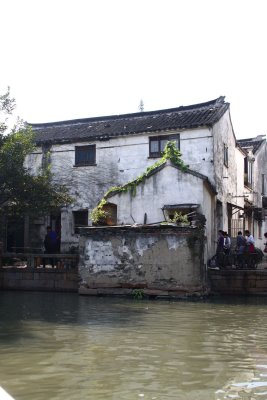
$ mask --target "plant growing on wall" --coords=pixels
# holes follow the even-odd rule
[[[134,289],[132,293],[134,298],[135,299],[140,300],[144,298],[144,290],[142,289]]]
[[[181,212],[175,211],[174,216],[168,220],[170,222],[186,224],[189,223],[187,216],[187,215],[182,214]]]
[[[98,224],[105,221],[108,216],[108,213],[103,208],[104,205],[108,203],[107,202],[104,197],[98,205],[98,206],[93,209],[90,215],[90,219],[91,218],[93,223],[96,224]]]
[[[107,203],[106,199],[111,195],[117,193],[130,192],[134,197],[136,193],[136,187],[143,182],[149,177],[152,172],[165,163],[168,159],[175,165],[179,167],[182,171],[186,171],[187,167],[181,158],[181,153],[176,147],[176,142],[168,141],[164,149],[161,159],[156,162],[151,166],[147,168],[145,172],[134,180],[130,181],[124,185],[115,187],[111,187],[105,194],[103,198],[97,206],[91,212],[90,216],[94,224],[98,224],[101,219],[107,218],[106,211],[102,208]]]

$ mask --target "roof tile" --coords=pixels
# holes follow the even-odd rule
[[[158,132],[166,130],[185,129],[196,128],[202,126],[212,126],[219,120],[229,107],[229,103],[224,103],[224,97],[220,97],[216,99],[205,103],[169,109],[137,113],[80,119],[39,124],[30,124],[37,135],[36,141],[40,144],[50,142],[58,143],[63,142],[83,141],[88,140],[106,139],[117,136],[136,134],[144,132]]]

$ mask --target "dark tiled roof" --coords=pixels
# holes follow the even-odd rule
[[[241,139],[236,142],[241,146],[242,149],[253,148],[252,152],[254,153],[258,150],[262,143],[266,142],[266,139],[261,139],[257,140],[257,138],[250,138],[246,139]]]
[[[134,134],[145,132],[158,132],[166,130],[171,130],[187,128],[187,129],[214,125],[229,108],[229,103],[224,102],[224,97],[218,97],[220,98],[204,103],[169,109],[154,111],[90,118],[39,124],[30,124],[36,133],[38,143],[53,142],[65,142],[93,140],[95,139],[102,140],[109,139],[110,137]]]

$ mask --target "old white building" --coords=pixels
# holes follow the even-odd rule
[[[33,220],[27,220],[24,231],[24,244],[28,246],[38,246],[42,241],[46,225],[50,224],[61,233],[61,251],[67,251],[78,243],[78,227],[91,225],[90,212],[98,203],[110,187],[122,185],[136,178],[159,159],[167,141],[175,141],[182,154],[182,159],[191,172],[178,181],[179,172],[170,166],[166,167],[156,176],[152,177],[146,190],[151,199],[139,205],[136,200],[134,219],[142,223],[146,214],[148,223],[158,222],[163,216],[155,212],[155,204],[199,204],[207,219],[207,234],[210,254],[214,251],[216,238],[218,229],[228,230],[240,224],[240,214],[244,209],[244,174],[243,167],[246,154],[237,143],[231,121],[229,103],[225,102],[223,97],[204,103],[163,110],[83,119],[32,125],[39,148],[27,158],[27,165],[34,174],[43,163],[49,161],[56,181],[67,185],[75,201],[70,206],[61,208],[57,214]],[[203,190],[200,196],[199,188],[208,182],[214,191],[207,203]],[[128,204],[124,204],[123,209],[118,212],[117,224],[129,222],[126,217]],[[169,189],[164,199],[165,186]]]
[[[244,164],[244,178],[243,185],[244,207],[244,211],[240,215],[243,229],[248,229],[255,236],[257,247],[263,249],[263,244],[266,240],[263,236],[267,229],[265,222],[265,215],[267,207],[267,191],[266,193],[267,185],[267,147],[265,134],[253,138],[238,140],[238,143],[244,152],[245,153]]]

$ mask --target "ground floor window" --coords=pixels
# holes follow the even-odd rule
[[[88,225],[88,210],[81,210],[77,211],[73,211],[74,227],[74,232],[77,233],[78,233],[79,227],[89,226]]]

